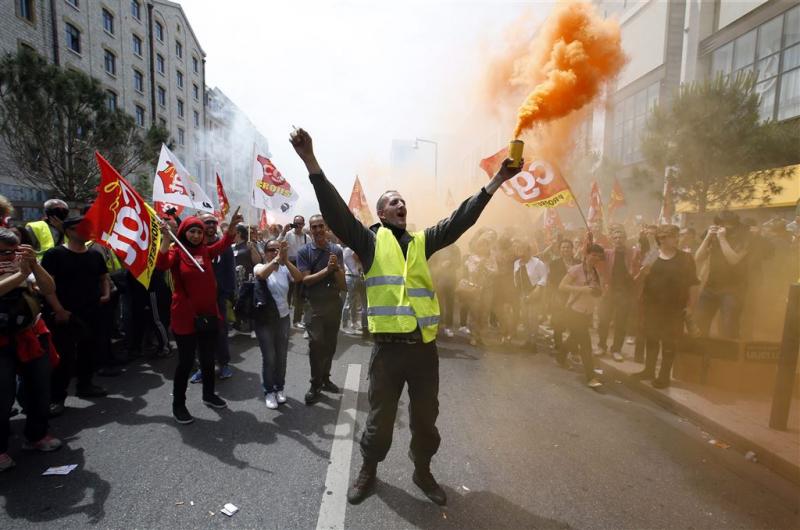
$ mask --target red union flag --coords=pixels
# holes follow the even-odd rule
[[[230,208],[229,202],[226,194],[220,177],[218,173],[216,173],[216,189],[218,197],[220,219],[224,219],[229,212]]]
[[[81,229],[98,243],[111,249],[121,262],[144,287],[149,287],[150,279],[155,266],[161,240],[161,234],[156,213],[129,184],[100,154],[96,152],[96,157],[101,173],[101,178],[97,198],[85,215]]]
[[[268,226],[267,214],[266,210],[262,210],[259,222],[258,229],[261,231],[267,230]]]
[[[610,198],[609,203],[607,210],[610,218],[616,209],[626,204],[624,193],[620,184],[615,176]]]
[[[558,170],[549,162],[542,160],[535,160],[519,173],[501,186],[504,193],[523,205],[550,208],[571,200],[572,196],[569,186]],[[507,155],[507,148],[503,148],[493,155],[480,161],[480,166],[486,173],[490,179],[497,173]]]
[[[598,184],[596,181],[593,181],[591,186],[590,199],[590,203],[587,218],[588,222],[603,222],[602,202]]]
[[[369,226],[373,224],[373,218],[369,209],[364,191],[359,179],[357,175],[356,177],[348,204],[349,209],[362,224]]]

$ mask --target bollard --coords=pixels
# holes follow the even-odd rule
[[[800,284],[792,284],[789,288],[789,293],[780,352],[777,367],[769,426],[774,429],[781,430],[787,430],[787,425],[798,359],[798,351],[800,347]]]

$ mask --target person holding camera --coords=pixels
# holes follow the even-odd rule
[[[288,245],[288,259],[293,265],[297,266],[297,256],[300,249],[304,246],[309,243],[309,236],[304,232],[305,220],[302,215],[296,215],[291,223],[285,226],[279,238],[279,241],[286,241]],[[297,283],[292,285],[290,302],[293,307],[293,324],[297,327],[303,327],[303,320],[302,322],[304,300],[302,283]]]
[[[737,339],[739,334],[740,319],[743,301],[747,290],[747,259],[750,243],[749,233],[741,223],[738,216],[731,212],[722,212],[721,216],[715,217],[713,225],[709,227],[702,242],[695,255],[695,259],[700,269],[705,271],[707,279],[699,296],[697,308],[697,323],[703,336],[707,336],[713,319],[719,312],[719,333],[722,338]]]
[[[55,291],[54,281],[45,269],[38,264],[34,249],[27,245],[20,245],[18,235],[6,228],[0,228],[0,472],[12,467],[16,464],[8,454],[8,441],[10,433],[10,414],[17,391],[17,374],[21,376],[22,382],[20,400],[24,407],[26,416],[23,448],[44,451],[52,451],[61,447],[62,442],[48,434],[48,427],[51,363],[57,362],[57,355],[50,339],[50,332],[41,317],[40,304],[34,290],[34,281],[41,295],[52,295]]]
[[[557,359],[560,364],[565,365],[567,351],[580,354],[587,383],[590,388],[596,388],[602,386],[601,382],[595,377],[591,341],[589,333],[596,304],[602,293],[597,266],[605,260],[605,250],[598,244],[589,244],[581,263],[571,267],[560,283],[559,290],[569,295],[565,310],[565,320],[569,333],[568,343],[561,351],[557,352]]]
[[[329,379],[332,361],[336,348],[342,309],[340,292],[347,290],[343,265],[344,261],[341,247],[329,241],[327,225],[321,214],[316,214],[309,219],[312,241],[299,250],[297,260],[297,268],[303,276],[303,282],[310,305],[311,315],[308,326],[309,342],[309,355],[311,375],[311,386],[305,397],[305,404],[310,405],[321,400],[321,390],[338,394],[341,390]]]
[[[171,308],[171,328],[175,336],[179,357],[173,384],[173,416],[179,424],[188,424],[194,421],[185,404],[187,386],[195,355],[199,356],[202,377],[203,403],[212,408],[224,408],[228,404],[215,393],[214,362],[223,316],[220,312],[217,296],[217,284],[212,262],[232,245],[237,224],[244,219],[237,208],[224,235],[212,244],[206,244],[205,225],[199,217],[189,216],[181,222],[176,236],[190,256],[176,245],[171,247],[172,236],[165,222],[161,223],[162,239],[156,266],[158,270],[170,271],[174,287]]]
[[[58,199],[49,199],[44,204],[44,208],[45,216],[43,220],[31,222],[25,225],[31,239],[31,245],[36,252],[37,259],[41,259],[45,252],[51,248],[59,246],[64,242],[65,234],[65,230],[63,226],[63,222],[69,215],[69,207],[65,201]]]

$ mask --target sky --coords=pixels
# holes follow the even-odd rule
[[[206,55],[206,84],[218,87],[245,112],[269,142],[273,161],[301,194],[300,211],[314,206],[313,193],[302,164],[287,141],[293,125],[310,131],[319,162],[347,200],[355,175],[359,174],[371,203],[390,183],[391,146],[394,140],[413,143],[415,138],[438,141],[442,159],[439,167],[446,168],[447,143],[470,112],[468,98],[481,74],[489,50],[502,47],[509,27],[526,11],[543,18],[551,7],[547,2],[474,1],[470,2],[346,1],[184,0],[180,2]],[[431,144],[422,143],[418,163],[432,165]]]

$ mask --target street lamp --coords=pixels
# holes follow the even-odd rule
[[[419,143],[426,143],[434,145],[434,171],[435,191],[438,195],[438,142],[426,139],[419,138],[415,138],[413,148],[418,151],[419,147]]]

